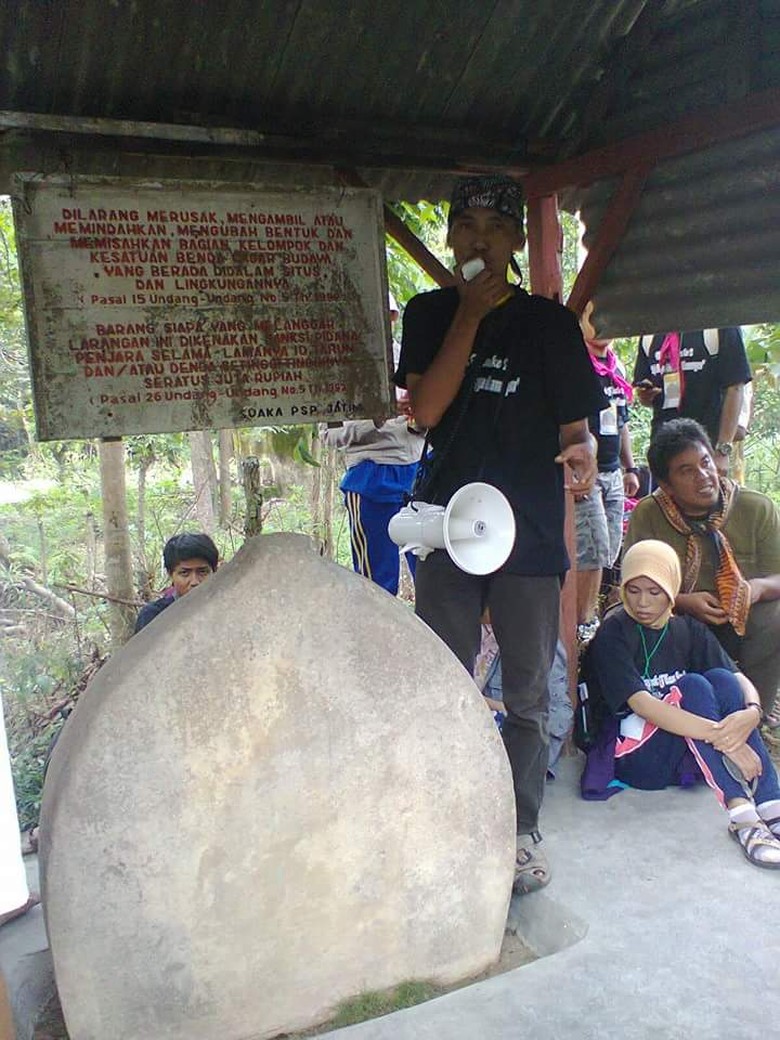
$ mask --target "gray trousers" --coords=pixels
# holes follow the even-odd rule
[[[719,640],[725,649],[736,661],[740,669],[754,684],[759,694],[763,713],[769,713],[774,706],[780,681],[780,600],[756,603],[751,607],[744,637],[738,637],[730,625],[711,626],[711,630]]]
[[[548,756],[548,679],[557,641],[559,622],[560,581],[556,575],[538,577],[499,573],[485,576],[474,576],[461,571],[443,550],[437,550],[418,563],[415,580],[416,612],[449,647],[472,676],[481,636],[480,619],[485,607],[489,607],[493,628],[501,655],[504,699],[507,715],[503,728],[503,738],[512,771],[516,806],[518,835],[537,830],[539,813],[543,798]]]

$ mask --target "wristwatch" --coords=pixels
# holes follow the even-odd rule
[[[733,451],[734,446],[732,442],[719,442],[715,448],[716,453],[725,457],[729,458]]]

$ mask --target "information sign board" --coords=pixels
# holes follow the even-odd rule
[[[370,189],[261,189],[191,183],[160,184],[44,178],[22,175],[16,178],[14,209],[23,279],[38,439],[45,440],[388,416],[392,412],[390,382],[391,347],[380,197]]]

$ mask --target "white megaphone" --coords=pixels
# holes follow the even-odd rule
[[[422,502],[412,502],[391,518],[387,529],[393,542],[422,559],[436,548],[445,548],[454,563],[465,572],[476,575],[489,574],[501,567],[510,555],[515,540],[516,528],[513,511],[508,501],[501,491],[487,483],[475,482],[463,486],[452,497],[446,507]]]

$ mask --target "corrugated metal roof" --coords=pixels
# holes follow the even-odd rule
[[[778,259],[780,252],[780,129],[729,143],[659,165],[647,183],[638,208],[594,298],[600,330],[615,335],[662,331],[671,328],[697,328],[780,320],[778,301]],[[584,194],[580,202],[586,245],[599,225],[614,184],[601,184]]]
[[[23,131],[4,132],[0,146],[0,174],[12,168],[183,177],[263,182],[323,183],[336,177],[324,160],[353,166],[389,199],[446,198],[456,170],[482,164],[520,169],[567,158],[708,107],[780,85],[780,11],[776,0],[503,0],[468,5],[456,0],[412,4],[405,0],[235,0],[222,4],[212,0],[15,0],[0,7],[0,109],[29,113],[252,129],[268,136],[256,147],[216,147]],[[665,163],[650,178],[643,200],[597,294],[597,319],[612,332],[686,325],[780,317],[777,243],[763,215],[775,211],[765,185],[775,185],[778,163],[777,138],[766,134]],[[602,217],[611,186],[601,184],[571,196],[580,202],[591,239]],[[307,168],[272,161],[292,158],[309,160]]]
[[[647,181],[640,202],[594,296],[596,326],[605,334],[622,335],[780,320],[780,124],[777,129],[734,140],[659,164]],[[740,94],[780,86],[780,63],[777,58],[780,35],[780,8],[773,1],[747,6],[724,3],[707,4],[707,18],[702,18],[702,4],[684,4],[664,27],[627,82],[619,105],[614,106],[592,145],[619,139],[637,131],[660,127],[703,106],[727,102]],[[586,246],[593,241],[615,186],[615,182],[598,184],[574,194],[569,203],[580,208]],[[755,17],[750,25],[745,20],[750,6]]]
[[[510,144],[553,131],[579,90],[598,79],[603,51],[629,27],[645,0],[545,0],[509,0],[469,5],[449,0],[414,5],[402,0],[331,2],[327,0],[232,0],[224,5],[211,0],[137,0],[133,3],[109,3],[104,0],[20,0],[0,7],[0,45],[6,58],[0,65],[0,96],[4,107],[27,111],[167,122],[208,122],[296,133],[305,130],[315,135],[323,126],[350,119],[413,129],[418,126],[462,128],[504,138]]]

